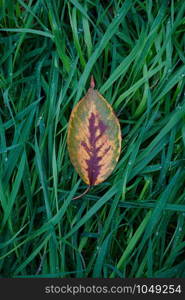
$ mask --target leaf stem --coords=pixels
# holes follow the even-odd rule
[[[78,199],[82,197],[87,193],[89,192],[87,191],[89,191],[91,186],[89,185],[85,191],[80,195],[73,198],[71,199],[74,200]]]
[[[93,75],[91,75],[90,86],[90,88],[94,89],[95,85],[95,83]]]

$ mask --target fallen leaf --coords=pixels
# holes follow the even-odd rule
[[[72,111],[69,122],[67,141],[68,148],[70,159],[77,172],[85,183],[90,186],[96,185],[102,182],[111,174],[115,167],[119,158],[121,149],[121,131],[119,122],[110,105],[97,90],[94,90],[94,81],[92,78],[91,82],[91,86],[84,98],[82,98]]]

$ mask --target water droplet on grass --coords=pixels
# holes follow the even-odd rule
[[[83,28],[79,28],[78,30],[78,34],[83,32]]]
[[[182,110],[182,106],[178,105],[177,105],[176,109],[178,110]]]

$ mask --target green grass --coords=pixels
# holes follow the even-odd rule
[[[97,277],[101,278],[126,277],[185,277],[185,107],[185,2],[181,0],[128,1],[114,0],[107,1],[75,0],[64,1],[50,0],[0,0],[0,176],[0,277]],[[71,200],[85,191],[86,186],[78,176],[70,162],[66,144],[66,136],[69,117],[73,107],[88,90],[91,73],[94,76],[97,88],[113,107],[120,121],[123,139],[120,159],[112,175],[103,183],[92,188],[87,195],[77,200]]]

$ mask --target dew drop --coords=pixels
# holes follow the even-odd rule
[[[79,33],[83,32],[83,28],[79,28],[78,30],[78,34]]]
[[[179,110],[183,109],[182,108],[182,106],[178,105],[177,105],[176,109]]]

